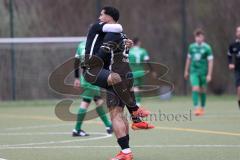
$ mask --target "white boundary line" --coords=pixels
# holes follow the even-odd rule
[[[2,149],[6,149],[10,147],[16,147],[27,146],[42,145],[60,144],[62,144],[76,142],[90,141],[104,139],[112,137],[113,136],[106,133],[101,133],[95,132],[93,133],[89,132],[89,134],[96,135],[104,135],[100,137],[94,137],[90,138],[70,140],[54,141],[42,142],[36,143],[32,143],[18,144],[4,145],[0,145],[0,150]]]
[[[134,145],[130,147],[133,148],[240,148],[240,145]],[[109,146],[105,145],[107,146],[11,146],[3,148],[0,148],[0,150],[15,149],[74,149],[91,148],[119,148],[119,146]]]
[[[22,132],[18,133],[0,133],[0,136],[29,136],[44,135],[70,135],[70,132],[34,132],[36,133],[32,132],[25,132],[21,133]],[[94,132],[93,135],[95,134],[96,136],[96,132]],[[102,135],[103,135],[103,133],[99,134]]]
[[[55,124],[51,125],[43,125],[35,126],[37,125],[33,126],[23,126],[19,127],[9,128],[3,129],[7,131],[10,130],[16,130],[31,129],[36,129],[43,128],[56,127],[65,126],[74,125],[72,124]]]
[[[0,145],[0,150],[15,149],[69,149],[90,148],[117,148],[120,146],[76,146],[48,146],[46,145],[56,144],[62,144],[75,142],[88,141],[103,139],[111,137],[112,136],[105,133],[102,133],[95,132],[90,134],[95,135],[99,134],[104,136],[98,137],[90,138],[74,140],[51,141],[46,142],[32,143],[21,144],[5,145]],[[135,148],[240,148],[240,145],[220,145],[222,144],[216,145],[198,145],[192,144],[194,145],[134,145],[130,147]],[[69,132],[38,132],[34,133],[26,132],[24,133],[0,133],[0,136],[24,136],[45,135],[53,135],[57,134],[58,135],[62,135],[69,134]],[[55,127],[71,125],[73,124],[54,124],[52,125],[31,126],[25,127],[7,128],[4,130],[16,130],[31,129],[42,128]],[[46,146],[34,146],[36,145],[44,145]]]

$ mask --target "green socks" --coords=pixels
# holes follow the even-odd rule
[[[206,93],[201,93],[201,106],[204,108],[206,104]]]
[[[192,91],[192,98],[194,107],[198,107],[198,102],[199,92],[195,91]]]
[[[86,114],[87,109],[82,108],[80,107],[78,111],[77,120],[75,127],[75,131],[76,130],[78,131],[81,130],[81,128],[84,118]]]
[[[194,107],[198,107],[198,98],[200,93],[201,102],[201,107],[203,107],[204,108],[206,104],[206,93],[202,93],[196,92],[198,91],[192,91],[192,98]]]
[[[77,120],[75,127],[75,130],[79,131],[80,129],[81,131],[82,124],[86,114],[87,109],[82,108],[80,107],[78,111]],[[104,112],[104,108],[101,106],[99,107],[97,107],[96,110],[101,119],[105,125],[107,127],[111,127],[112,125],[107,116],[105,110]]]
[[[96,110],[101,119],[105,125],[107,127],[111,127],[112,125],[108,118],[104,109],[103,106],[100,106],[96,108]]]

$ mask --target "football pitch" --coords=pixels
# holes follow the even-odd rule
[[[174,97],[170,100],[166,101],[160,100],[156,98],[144,99],[143,105],[148,107],[155,114],[146,119],[156,126],[156,129],[145,131],[130,131],[130,144],[133,151],[135,160],[217,160],[240,160],[240,111],[233,96],[224,96],[218,97],[212,96],[208,98],[206,113],[203,117],[194,117],[193,112],[191,97]],[[57,100],[32,101],[0,102],[0,159],[11,160],[103,160],[107,160],[119,152],[115,137],[106,134],[105,128],[99,118],[84,122],[83,129],[91,134],[89,137],[71,137],[71,132],[74,126],[75,122],[65,122],[58,119],[55,115],[54,110]],[[79,100],[72,106],[72,111],[76,112],[79,104]]]

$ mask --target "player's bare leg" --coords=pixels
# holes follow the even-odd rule
[[[126,116],[123,115],[123,120],[125,124],[126,130],[126,134],[129,135],[129,124]]]
[[[123,116],[124,116],[123,113],[123,108],[121,107],[111,107],[110,110],[110,115],[113,126],[113,129],[115,134],[117,138],[120,138],[126,136],[127,131],[126,128],[125,122]]]
[[[116,137],[118,141],[119,146],[121,147],[122,151],[113,158],[110,160],[132,160],[133,158],[133,156],[131,150],[129,146],[129,140],[128,129],[128,125],[126,119],[124,119],[123,108],[121,107],[111,107],[110,110],[110,116],[112,121],[113,127],[114,132]]]

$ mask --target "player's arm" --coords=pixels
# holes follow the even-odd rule
[[[102,30],[102,32],[106,32],[121,33],[123,30],[122,25],[118,24],[104,24],[102,27],[100,24],[100,30]]]
[[[189,52],[186,59],[185,69],[184,74],[184,78],[187,80],[189,76],[189,69],[191,62],[191,55]]]
[[[109,24],[101,23],[97,23],[93,25],[92,25],[89,30],[87,37],[86,45],[85,50],[85,55],[86,55],[85,59],[85,63],[87,63],[84,65],[87,65],[89,58],[90,57],[88,57],[91,52],[93,52],[94,46],[97,39],[99,35],[100,34],[104,32],[112,32],[117,33],[115,32],[119,33],[123,31],[121,30],[123,30],[121,25],[119,24]]]
[[[213,59],[209,60],[208,61],[208,71],[207,80],[209,83],[212,79],[213,63]]]
[[[213,61],[214,57],[213,56],[211,47],[209,47],[208,56],[207,58],[208,62],[208,71],[207,78],[207,82],[210,82],[212,78],[213,65]]]
[[[80,66],[81,60],[79,48],[78,48],[75,55],[74,64],[74,79],[75,77],[74,83],[74,87],[80,87],[80,79],[79,81],[80,73]]]
[[[233,56],[232,45],[229,46],[227,57],[228,55],[228,66],[230,70],[234,70],[235,68],[235,66],[233,62]]]
[[[113,37],[111,33],[107,33],[104,38],[103,43],[98,52],[97,55],[98,56],[102,59],[104,60],[107,55],[111,53],[111,51],[115,46],[116,48],[117,43],[115,43]]]
[[[113,24],[109,24],[101,22],[99,23],[94,24],[91,28],[92,29],[98,34],[102,33],[103,32],[108,32],[119,33],[123,32],[123,29],[121,24],[116,24],[118,23]]]

